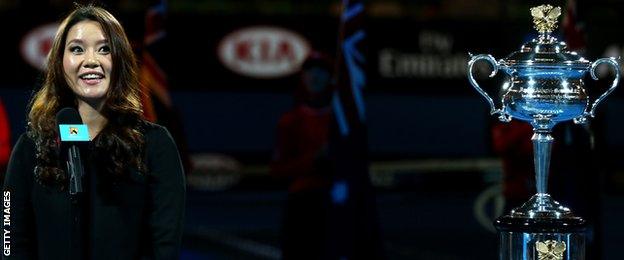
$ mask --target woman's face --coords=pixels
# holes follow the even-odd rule
[[[70,28],[67,34],[63,57],[63,67],[66,81],[77,98],[92,104],[102,104],[107,92],[110,87],[110,83],[112,64],[111,50],[109,42],[99,24],[94,21],[85,20],[77,23]]]

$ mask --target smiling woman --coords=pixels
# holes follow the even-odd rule
[[[5,238],[10,237],[11,251],[5,258],[28,259],[177,259],[179,254],[184,209],[185,181],[177,149],[169,133],[164,127],[143,120],[136,60],[121,24],[106,10],[91,5],[76,8],[61,24],[54,39],[48,59],[43,86],[33,97],[29,114],[28,132],[19,138],[9,162],[4,190],[11,193],[11,225],[6,227]],[[69,175],[65,170],[65,146],[59,143],[59,133],[55,115],[65,107],[77,109],[83,122],[89,127],[90,144],[81,151],[84,164],[83,193],[68,193]]]
[[[112,65],[112,59],[110,53],[110,47],[107,39],[99,24],[94,21],[83,21],[76,24],[68,31],[63,58],[63,62],[64,72],[69,86],[77,97],[80,102],[87,102],[94,107],[101,108],[110,83],[110,77]]]

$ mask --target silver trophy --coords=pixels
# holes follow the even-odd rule
[[[539,31],[539,36],[531,41],[522,45],[521,49],[498,61],[488,54],[472,55],[468,65],[468,78],[473,87],[486,99],[491,108],[490,113],[496,114],[501,121],[508,122],[514,118],[528,122],[533,126],[534,134],[532,138],[533,143],[537,193],[531,197],[529,201],[514,209],[510,213],[496,220],[495,225],[499,232],[500,259],[508,260],[541,259],[557,260],[568,259],[585,259],[585,220],[572,214],[570,209],[555,201],[547,192],[548,173],[553,139],[551,132],[554,126],[560,122],[571,120],[578,124],[582,124],[593,117],[597,106],[617,87],[620,77],[620,66],[615,58],[601,58],[592,63],[575,52],[568,51],[565,43],[550,35],[557,26],[557,20],[561,13],[561,8],[546,5],[531,8],[535,30]],[[493,68],[490,78],[495,76],[500,69],[510,78],[501,87],[501,107],[497,108],[492,98],[478,85],[473,76],[473,66],[480,60],[487,61]],[[597,80],[596,69],[601,64],[610,65],[615,72],[615,78],[608,90],[597,98],[591,100],[584,87],[583,79],[589,70],[592,79]]]

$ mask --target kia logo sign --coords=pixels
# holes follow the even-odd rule
[[[302,37],[296,33],[282,28],[261,26],[263,27],[249,27],[235,31],[227,35],[220,43],[218,49],[218,55],[224,66],[233,71],[242,75],[259,78],[276,78],[286,76],[297,71],[307,56],[310,50],[308,42]]]
[[[55,23],[40,26],[32,30],[27,34],[23,38],[20,46],[21,54],[25,61],[34,67],[40,70],[44,70],[46,62],[47,56],[51,48],[54,37],[58,28],[59,24]]]

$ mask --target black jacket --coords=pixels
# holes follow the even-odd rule
[[[145,140],[147,174],[142,174],[130,169],[127,177],[108,182],[98,170],[95,156],[89,156],[90,148],[86,149],[84,192],[80,197],[71,197],[67,191],[40,185],[34,179],[34,169],[36,148],[32,139],[23,134],[19,139],[11,156],[4,185],[3,224],[5,237],[4,242],[3,259],[142,259],[175,259],[179,258],[185,197],[185,184],[184,175],[176,146],[167,130],[161,126],[148,123],[144,134]],[[7,244],[10,248],[10,256],[7,250]]]

